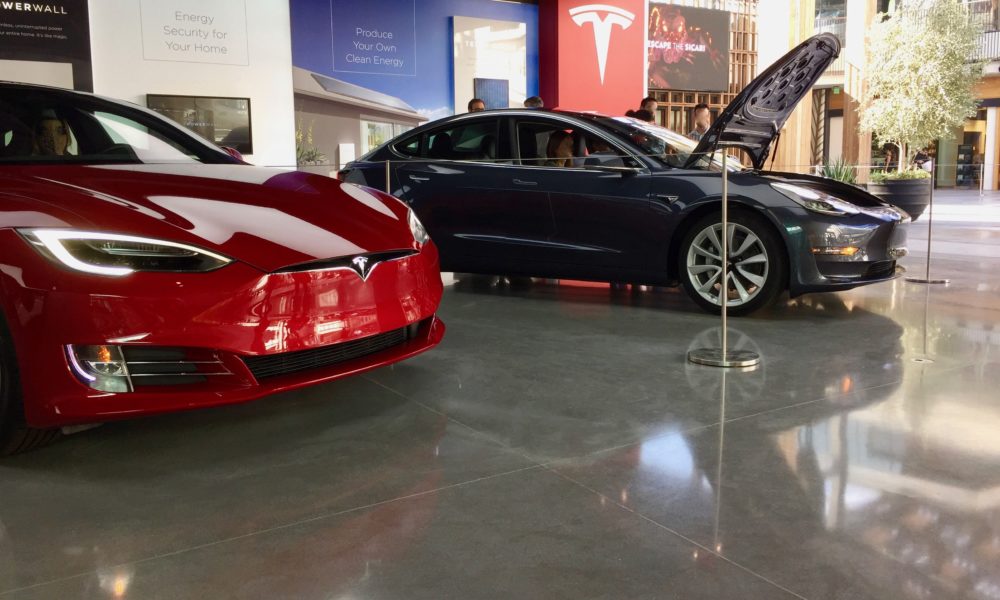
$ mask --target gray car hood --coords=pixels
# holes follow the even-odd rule
[[[719,145],[739,147],[747,152],[755,169],[762,169],[775,139],[794,109],[840,52],[841,44],[833,34],[821,33],[810,38],[779,59],[746,86],[727,107],[704,135],[686,166],[691,167],[703,157],[711,154]]]

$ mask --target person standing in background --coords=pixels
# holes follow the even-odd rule
[[[898,156],[896,152],[896,146],[890,143],[884,144],[882,149],[885,157],[884,168],[885,171],[895,170],[898,166]]]
[[[692,117],[694,128],[686,136],[695,141],[700,141],[711,125],[711,113],[707,104],[703,103],[698,103],[693,110]]]
[[[533,96],[528,98],[524,102],[524,107],[529,108],[544,108],[544,103],[542,98],[538,96]]]
[[[467,107],[469,112],[478,112],[486,110],[486,106],[484,100],[478,98],[474,98],[469,101]]]
[[[625,116],[631,117],[637,119],[647,122],[651,123],[655,123],[655,119],[653,113],[645,109],[640,109],[635,111],[628,111]]]

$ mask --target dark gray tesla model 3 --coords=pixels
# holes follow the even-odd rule
[[[532,109],[495,110],[448,117],[408,131],[348,165],[338,175],[346,181],[389,190],[415,211],[440,249],[442,270],[683,286],[697,304],[716,312],[724,295],[730,314],[746,314],[772,303],[786,288],[792,297],[809,292],[843,290],[896,277],[901,271],[896,262],[905,252],[906,213],[853,186],[820,177],[765,171],[765,162],[785,120],[839,52],[839,41],[830,34],[818,34],[791,51],[749,84],[723,112],[698,144],[659,126],[624,117]],[[721,241],[722,147],[739,147],[749,168],[735,161],[727,166],[729,207],[727,286],[721,285]],[[388,187],[385,161],[390,161]]]

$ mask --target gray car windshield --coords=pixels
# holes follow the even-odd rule
[[[602,119],[603,124],[623,134],[646,155],[670,167],[684,167],[699,144],[690,139],[664,127],[630,117],[607,117]],[[694,164],[698,168],[722,171],[722,152],[716,152],[710,162],[707,155]],[[744,168],[737,159],[731,156],[726,159],[729,171],[738,171]]]

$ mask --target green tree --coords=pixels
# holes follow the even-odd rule
[[[977,101],[973,94],[973,86],[982,73],[982,63],[972,60],[982,28],[971,20],[966,7],[957,0],[928,0],[910,4],[890,15],[878,15],[869,30],[866,50],[868,87],[861,100],[860,125],[862,131],[871,132],[881,141],[895,144],[899,149],[899,170],[904,170],[912,154],[935,139],[951,137],[953,130],[976,113]]]

